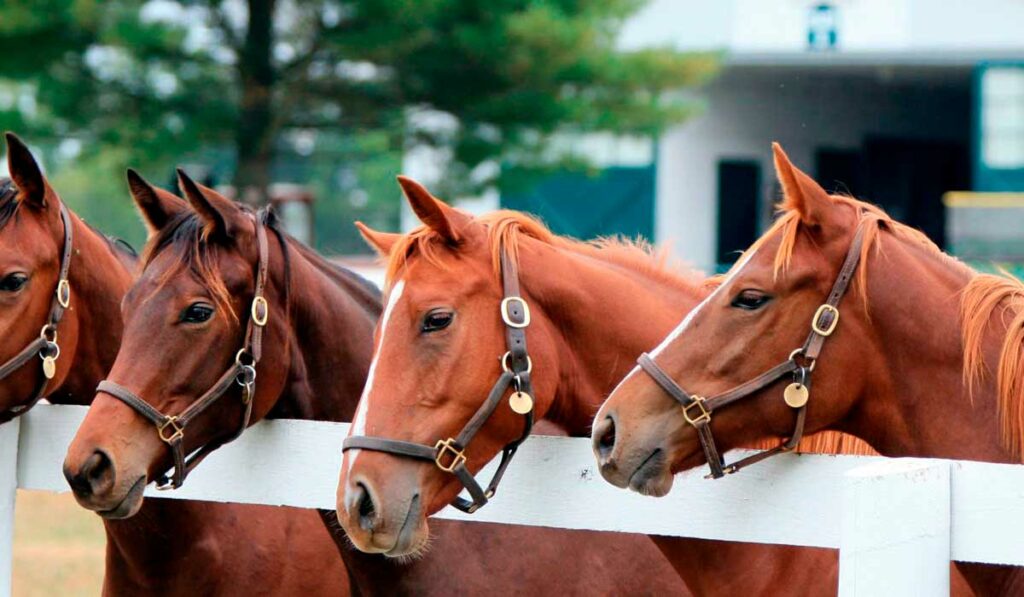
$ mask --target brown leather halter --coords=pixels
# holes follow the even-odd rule
[[[70,305],[71,290],[68,279],[70,263],[73,247],[73,231],[70,215],[63,203],[58,203],[64,230],[64,242],[61,257],[58,282],[51,303],[50,312],[47,322],[42,328],[38,337],[27,345],[22,351],[0,366],[0,379],[4,379],[23,366],[37,355],[42,359],[42,377],[32,397],[25,404],[14,406],[0,413],[0,425],[26,412],[44,396],[48,383],[56,374],[56,361],[60,355],[60,348],[57,342],[57,329],[65,311]]]
[[[788,359],[750,380],[718,395],[707,398],[685,392],[646,352],[639,357],[638,364],[664,391],[681,405],[684,418],[696,430],[711,471],[707,478],[720,478],[779,453],[790,451],[797,446],[803,434],[812,373],[825,341],[836,329],[839,319],[838,306],[847,290],[860,260],[865,227],[862,223],[858,227],[841,269],[825,302],[816,311],[811,322],[811,330],[805,343],[790,354]],[[792,383],[787,386],[784,395],[787,404],[796,411],[796,422],[791,437],[776,447],[742,459],[727,465],[717,447],[710,426],[712,412],[750,396],[788,375],[792,375]]]
[[[96,391],[108,394],[122,401],[155,425],[159,438],[168,445],[174,460],[174,472],[172,478],[165,474],[156,479],[157,489],[163,490],[181,487],[187,475],[207,456],[221,446],[239,437],[249,425],[255,391],[256,367],[261,357],[263,329],[266,325],[269,317],[269,306],[264,295],[268,264],[268,248],[265,225],[261,220],[264,214],[260,213],[254,219],[258,250],[254,294],[250,309],[250,315],[241,349],[236,354],[234,361],[211,388],[176,416],[162,413],[139,396],[126,388],[109,380],[100,381]],[[222,397],[236,384],[241,386],[241,399],[244,409],[242,421],[236,432],[228,437],[205,444],[188,456],[184,451],[184,435],[188,424]]]
[[[503,371],[491,389],[485,401],[456,436],[438,440],[434,446],[378,437],[354,436],[346,438],[343,443],[343,451],[358,449],[382,452],[432,462],[443,472],[454,474],[473,499],[467,500],[458,495],[451,504],[463,512],[474,513],[493,497],[504,474],[519,446],[530,434],[534,422],[531,378],[532,363],[527,352],[525,329],[531,324],[529,306],[521,296],[517,268],[502,247],[501,263],[504,297],[500,305],[500,313],[505,329],[507,351],[500,358]],[[465,449],[496,409],[510,387],[514,390],[509,399],[513,409],[524,417],[524,428],[520,437],[503,447],[499,464],[486,489],[482,488],[466,467]]]

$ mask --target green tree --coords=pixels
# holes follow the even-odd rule
[[[56,142],[72,135],[81,141],[83,154],[115,149],[134,165],[164,168],[184,155],[203,160],[203,149],[229,150],[227,174],[250,201],[261,202],[284,157],[312,138],[314,148],[336,144],[339,137],[368,134],[387,140],[383,149],[396,155],[413,146],[426,145],[451,151],[449,180],[454,188],[507,183],[501,175],[556,163],[567,158],[549,150],[552,135],[600,131],[653,135],[690,114],[694,105],[678,91],[702,82],[715,71],[715,56],[683,54],[668,48],[622,51],[615,42],[624,21],[645,3],[641,0],[244,0],[14,0],[0,4],[0,40],[5,53],[0,72],[0,125]],[[422,114],[440,115],[450,123],[447,127],[422,126]],[[21,96],[31,93],[35,108],[26,111]],[[501,163],[506,167],[473,171],[482,163]]]

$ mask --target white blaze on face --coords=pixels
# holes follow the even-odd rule
[[[656,357],[678,338],[689,326],[697,314],[720,293],[749,262],[757,251],[750,251],[742,259],[731,271],[723,282],[710,294],[687,314],[679,325],[653,350],[649,353],[652,359]],[[641,369],[636,365],[619,383],[612,392],[613,394],[628,380]]]
[[[392,289],[381,320],[381,327],[380,342],[371,362],[368,374],[353,423],[350,429],[350,436],[364,435],[366,431],[366,422],[379,356],[385,341],[385,333],[394,307],[400,299],[404,289],[404,280],[400,280]],[[350,472],[360,450],[351,450],[344,455],[348,460],[348,471]]]

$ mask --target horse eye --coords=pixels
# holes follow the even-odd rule
[[[208,321],[212,316],[214,312],[214,307],[209,304],[201,302],[197,302],[190,305],[181,312],[180,321],[184,323],[202,323]]]
[[[449,326],[453,319],[453,313],[446,311],[433,311],[426,314],[421,327],[421,332],[428,333],[438,331],[443,329]]]
[[[0,280],[0,292],[16,292],[22,289],[28,280],[28,276],[23,273],[11,273]]]
[[[770,301],[772,297],[760,291],[748,289],[740,292],[732,301],[731,306],[742,309],[751,311],[759,309]]]

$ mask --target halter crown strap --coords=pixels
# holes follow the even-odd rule
[[[16,355],[0,366],[0,379],[5,379],[37,356],[42,359],[42,375],[35,391],[29,401],[21,405],[14,406],[5,411],[0,412],[0,425],[28,411],[45,395],[48,383],[55,373],[56,362],[60,354],[60,348],[57,342],[57,329],[66,309],[70,306],[71,290],[69,279],[70,264],[73,248],[73,226],[69,211],[63,203],[58,201],[59,211],[64,230],[58,281],[53,295],[47,321],[42,328],[39,336],[31,342]]]
[[[839,273],[825,302],[816,311],[811,322],[811,329],[804,344],[793,352],[788,359],[750,380],[717,395],[707,398],[688,393],[645,352],[638,359],[638,364],[666,393],[681,405],[684,418],[695,429],[711,471],[709,478],[720,478],[778,453],[793,450],[802,438],[806,417],[806,394],[804,403],[794,407],[796,415],[793,433],[788,439],[775,447],[727,465],[716,444],[710,425],[713,412],[765,389],[788,375],[794,375],[794,384],[804,386],[804,391],[809,392],[812,372],[826,340],[836,329],[839,319],[839,305],[847,291],[860,260],[866,226],[862,223],[858,226]]]
[[[532,387],[530,376],[532,365],[527,351],[526,330],[530,323],[529,306],[521,296],[517,267],[502,247],[501,254],[501,268],[504,297],[500,305],[500,314],[504,324],[507,351],[501,358],[503,372],[492,387],[486,399],[455,438],[439,439],[433,446],[379,437],[351,436],[343,441],[343,451],[361,449],[382,452],[432,462],[443,471],[453,474],[468,492],[472,500],[456,496],[451,505],[464,512],[474,513],[492,498],[520,444],[529,436],[533,426]],[[517,393],[525,394],[529,410],[523,413],[524,427],[520,437],[503,447],[499,464],[486,489],[482,488],[467,468],[465,449],[498,407],[510,386]]]
[[[268,245],[265,228],[257,214],[255,224],[257,243],[257,259],[254,294],[242,347],[237,353],[233,363],[207,391],[177,415],[166,415],[127,388],[109,380],[100,381],[96,391],[105,393],[124,403],[155,425],[158,435],[167,445],[172,454],[174,471],[170,478],[166,473],[156,480],[158,489],[168,489],[181,487],[187,475],[207,456],[221,446],[239,437],[249,425],[255,393],[256,366],[261,358],[263,329],[269,318],[269,308],[265,295],[268,266]],[[243,417],[237,430],[231,436],[211,441],[189,454],[185,453],[184,440],[186,428],[197,417],[225,395],[236,384],[242,387]]]

